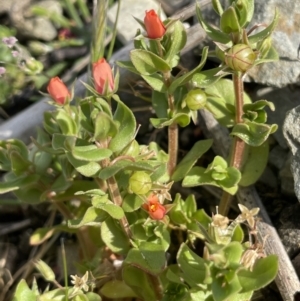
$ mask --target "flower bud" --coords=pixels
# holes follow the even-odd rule
[[[53,282],[55,279],[55,275],[53,271],[44,261],[40,260],[39,260],[34,263],[37,269],[42,275],[45,279],[46,281]]]
[[[137,194],[144,194],[148,193],[152,186],[152,182],[151,178],[149,174],[143,171],[136,171],[138,172],[134,172],[132,176],[129,179],[129,192],[131,192]]]
[[[189,109],[195,111],[201,109],[203,109],[206,103],[206,95],[204,91],[200,89],[197,89],[189,91],[184,100],[184,101]]]
[[[238,44],[236,45],[235,45],[231,48],[229,50],[225,55],[225,63],[232,69],[236,71],[245,72],[250,69],[253,65],[256,59],[256,55],[252,49],[251,48],[251,47],[245,44]]]
[[[64,105],[71,96],[71,95],[68,89],[64,83],[63,83],[59,77],[55,77],[51,79],[47,87],[47,90],[50,95],[56,103],[60,105]]]
[[[261,58],[265,58],[267,55],[272,46],[272,38],[270,37],[267,38],[258,43],[257,48],[257,49],[259,52],[260,59]]]
[[[130,156],[134,157],[138,156],[140,151],[138,142],[135,140],[134,140],[122,151],[122,155],[125,156]]]
[[[166,214],[166,208],[161,204],[160,203],[157,195],[153,194],[151,194],[147,199],[147,203],[143,205],[143,208],[148,212],[150,217],[154,220],[162,220]]]
[[[110,66],[103,57],[95,63],[93,63],[93,76],[95,84],[95,88],[99,94],[103,95],[108,92],[112,92],[114,89],[114,79],[111,67]],[[105,90],[107,86],[107,91],[105,91]]]
[[[29,75],[35,75],[40,74],[44,67],[43,64],[39,61],[38,61],[32,57],[25,61],[25,63],[23,67],[24,68],[24,72]]]
[[[145,28],[147,33],[147,37],[151,39],[157,39],[162,38],[166,31],[166,29],[163,23],[154,10],[153,9],[149,11],[146,11],[146,15],[144,19]]]

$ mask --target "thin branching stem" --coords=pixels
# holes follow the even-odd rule
[[[241,73],[233,74],[233,81],[235,96],[235,112],[236,110],[235,120],[236,124],[238,123],[242,123],[243,121],[242,117],[243,113],[244,97],[244,87]],[[245,142],[239,138],[235,136],[233,139],[232,144],[230,158],[230,166],[234,167],[240,170],[242,165],[244,155],[245,147]],[[223,192],[219,207],[219,213],[225,216],[227,215],[231,205],[232,197],[228,192],[223,191]]]

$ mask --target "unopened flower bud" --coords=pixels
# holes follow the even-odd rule
[[[207,99],[206,95],[204,91],[200,89],[196,89],[188,92],[188,93],[184,99],[184,101],[189,109],[195,111],[201,109],[203,109],[206,103],[206,99]]]
[[[111,67],[110,66],[104,58],[100,58],[97,62],[93,63],[93,76],[95,84],[95,88],[96,90],[99,94],[103,95],[108,92],[112,92],[113,91],[115,86],[114,82],[114,78]]]
[[[51,79],[47,87],[47,90],[50,95],[55,102],[59,105],[63,105],[68,101],[71,96],[71,95],[67,87],[66,86],[59,77],[55,77]]]
[[[30,75],[35,75],[40,74],[44,67],[43,64],[32,57],[25,61],[24,69],[25,73],[29,74]]]
[[[122,151],[122,155],[135,157],[139,155],[140,150],[139,149],[139,145],[137,141],[135,140],[134,140]]]
[[[145,194],[149,192],[152,186],[152,182],[151,178],[149,174],[143,171],[136,171],[138,172],[134,172],[132,176],[129,179],[129,191],[136,194]]]
[[[164,35],[166,31],[166,29],[163,23],[159,17],[153,9],[149,11],[146,11],[146,15],[144,19],[144,22],[147,34],[147,37],[151,39],[155,39],[162,38]]]
[[[231,48],[229,50],[225,55],[225,63],[232,69],[236,71],[245,72],[250,69],[253,65],[256,59],[256,55],[252,49],[251,48],[251,47],[245,44],[238,44],[236,45],[235,45]]]
[[[257,49],[259,52],[260,59],[261,58],[265,58],[268,53],[272,45],[272,38],[270,37],[267,38],[258,43],[257,48]]]
[[[55,275],[53,271],[44,261],[40,260],[39,260],[34,263],[37,269],[45,279],[46,281],[53,282],[55,279]]]

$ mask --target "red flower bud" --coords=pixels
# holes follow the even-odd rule
[[[146,15],[144,19],[144,22],[148,38],[153,39],[157,39],[163,37],[166,31],[166,29],[163,23],[154,10],[149,10],[151,11],[146,11]]]
[[[153,194],[152,194],[148,197],[147,202],[147,203],[143,205],[143,208],[148,212],[150,217],[154,220],[162,220],[166,214],[166,209],[159,201],[157,195]]]
[[[93,76],[95,83],[95,88],[99,94],[103,95],[105,92],[105,88],[107,84],[108,91],[110,92],[114,90],[114,79],[111,67],[110,66],[103,57],[95,63],[93,63]]]
[[[67,99],[71,97],[71,95],[67,87],[66,86],[59,77],[54,77],[53,79],[52,77],[47,87],[47,90],[50,95],[56,103],[60,105],[64,105],[66,103]]]

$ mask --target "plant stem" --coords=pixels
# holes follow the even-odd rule
[[[168,152],[169,156],[168,165],[168,173],[170,177],[173,173],[175,169],[177,164],[178,144],[178,127],[177,123],[174,123],[170,125],[168,129]]]
[[[168,127],[168,152],[169,158],[167,166],[169,176],[171,177],[175,169],[177,164],[178,146],[178,124],[175,122]],[[170,112],[170,116],[172,117],[175,112],[174,99],[174,95],[168,91],[167,96],[168,104]],[[169,88],[171,84],[171,76],[172,76],[170,71],[169,71],[162,73],[164,82],[167,88]],[[163,57],[163,51],[160,43],[157,39],[157,46],[160,58],[161,57]]]
[[[112,176],[106,180],[107,187],[110,197],[114,204],[121,207],[123,202],[119,189],[117,182],[114,176]],[[120,221],[121,226],[129,239],[133,238],[132,237],[132,233],[129,227],[129,224],[127,219],[125,215],[124,216]],[[108,148],[108,141],[102,141],[102,143],[98,142],[96,144],[98,147],[103,148]],[[102,168],[108,167],[110,164],[110,159],[106,159],[101,161],[101,164]],[[94,179],[101,188],[102,184],[101,182],[100,184],[100,179]]]
[[[169,157],[168,164],[168,173],[170,177],[171,177],[175,169],[177,164],[178,146],[178,126],[176,122],[173,122],[168,128],[168,153]],[[174,95],[168,92],[167,91],[168,106],[169,104],[170,113],[171,117],[173,115],[175,111],[174,102]],[[165,84],[168,88],[171,84],[171,72],[167,72],[163,74]]]
[[[111,178],[108,178],[106,182],[107,182],[108,190],[111,198],[115,204],[121,207],[122,203],[122,197],[121,197],[117,183],[114,177],[109,177]],[[125,215],[124,216],[121,220],[120,218],[120,223],[124,231],[129,239],[133,238],[132,237],[132,235],[131,230],[130,230],[128,221]]]
[[[244,94],[244,88],[242,78],[242,73],[237,73],[232,76],[233,81],[235,96],[235,113],[236,111],[235,120],[236,124],[239,123],[243,123],[242,114],[243,116]],[[240,170],[242,166],[245,148],[246,145],[244,141],[239,138],[234,136],[232,143],[229,165],[236,168]],[[225,216],[227,215],[231,205],[232,197],[228,192],[223,191],[223,192],[219,207],[219,213]]]

